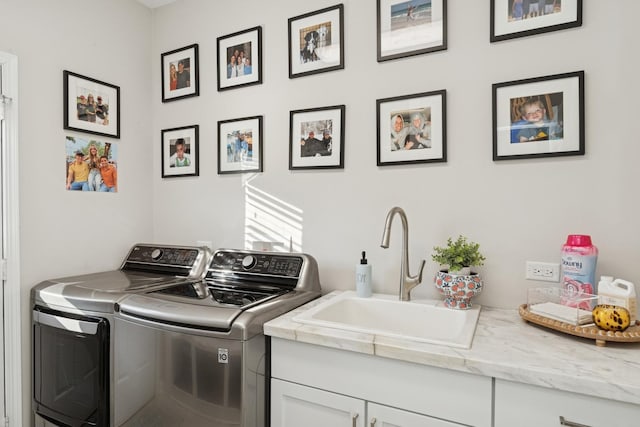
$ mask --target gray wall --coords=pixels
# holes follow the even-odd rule
[[[154,236],[159,240],[193,242],[200,239],[213,241],[213,247],[249,245],[254,237],[245,235],[245,222],[271,222],[270,215],[253,215],[256,188],[267,206],[292,214],[300,228],[302,250],[318,257],[324,290],[354,289],[354,269],[361,250],[366,250],[373,267],[373,285],[376,292],[397,293],[401,242],[399,223],[395,223],[389,250],[379,246],[387,211],[395,205],[405,208],[409,219],[411,267],[414,274],[421,259],[428,259],[424,283],[413,291],[415,297],[437,297],[431,280],[438,266],[430,260],[433,245],[444,245],[447,237],[462,234],[479,243],[488,260],[480,270],[487,286],[477,302],[511,309],[526,301],[526,289],[546,283],[524,280],[525,260],[559,262],[561,246],[569,233],[591,234],[600,251],[598,274],[609,274],[640,283],[640,276],[632,263],[640,252],[637,190],[640,147],[634,134],[634,111],[639,92],[637,84],[638,59],[633,46],[639,37],[634,23],[640,7],[637,1],[585,2],[583,27],[497,43],[489,43],[489,2],[448,1],[449,47],[446,51],[381,63],[376,62],[376,10],[375,1],[345,0],[345,70],[292,79],[288,79],[287,18],[336,4],[330,0],[311,3],[287,0],[216,3],[203,0],[184,0],[157,10],[153,19],[153,56],[180,46],[199,42],[201,55],[201,97],[161,104],[159,90],[152,91],[155,139],[163,128],[200,123],[200,177],[160,180],[159,162],[154,162]],[[586,156],[492,162],[492,83],[577,71],[585,70]],[[376,99],[441,89],[447,90],[447,139],[449,158],[446,164],[376,167]],[[289,110],[346,104],[345,170],[288,171]],[[263,27],[264,84],[216,92],[216,38],[259,25]],[[264,114],[264,173],[256,175],[217,175],[217,121]],[[153,88],[160,88],[160,69],[153,68]],[[154,159],[160,156],[158,143],[154,143]],[[283,241],[288,244],[287,231],[283,231]]]

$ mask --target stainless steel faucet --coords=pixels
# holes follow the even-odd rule
[[[390,231],[393,219],[396,213],[401,217],[403,232],[402,236],[403,240],[403,245],[401,259],[399,297],[401,301],[410,301],[410,291],[422,282],[422,275],[426,260],[422,260],[418,276],[411,276],[409,271],[408,250],[408,224],[406,215],[403,209],[399,207],[393,207],[388,213],[386,219],[382,238],[381,247],[385,249],[389,247]]]

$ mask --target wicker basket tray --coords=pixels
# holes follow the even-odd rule
[[[594,339],[597,346],[605,346],[607,341],[618,342],[640,342],[640,322],[636,321],[635,325],[628,327],[624,332],[605,331],[593,325],[578,326],[541,316],[530,312],[527,304],[522,304],[519,308],[519,313],[522,318],[527,321],[545,327],[572,335],[590,339]]]

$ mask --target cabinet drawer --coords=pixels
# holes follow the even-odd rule
[[[640,405],[596,398],[594,397],[497,379],[495,383],[495,427],[544,427],[564,426],[613,427],[628,427],[640,425]],[[565,424],[560,423],[563,416]]]
[[[400,410],[386,406],[372,403],[367,403],[367,422],[366,427],[454,427],[460,427],[462,425],[422,415]]]

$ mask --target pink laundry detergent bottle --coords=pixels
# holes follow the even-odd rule
[[[593,245],[589,235],[568,235],[566,242],[562,247],[561,255],[562,269],[561,281],[567,297],[563,303],[566,305],[577,306],[586,310],[593,310],[593,301],[584,301],[571,303],[585,294],[589,294],[593,295],[595,292],[595,275],[598,252],[597,247]]]

